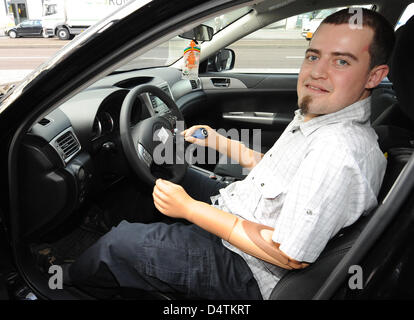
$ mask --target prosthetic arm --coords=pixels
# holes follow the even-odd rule
[[[279,244],[272,241],[271,236],[274,229],[263,225],[246,220],[227,212],[218,209],[206,203],[196,201],[189,211],[187,216],[187,220],[214,234],[227,241],[244,252],[270,263],[286,269],[299,269],[307,267],[309,264],[297,261],[288,257],[279,248]]]
[[[263,158],[263,154],[248,148],[239,141],[229,139],[224,136],[219,134],[214,130],[208,126],[204,125],[197,125],[183,131],[182,134],[187,142],[194,143],[203,146],[207,146],[214,149],[232,159],[236,161],[243,167],[251,169]],[[200,138],[196,138],[198,137],[193,135],[196,131],[202,129],[204,129],[207,133],[204,137]]]
[[[300,269],[309,265],[290,258],[279,249],[279,244],[272,241],[272,237],[273,229],[269,227],[245,220],[237,216],[219,209],[209,204],[193,199],[186,193],[182,186],[178,185],[166,180],[158,179],[154,188],[153,195],[155,207],[165,215],[175,218],[183,218],[229,242],[246,253],[273,264],[286,269]]]

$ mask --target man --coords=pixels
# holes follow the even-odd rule
[[[184,180],[184,187],[158,178],[153,192],[154,204],[160,212],[170,217],[184,219],[192,223],[156,224],[143,224],[122,222],[103,237],[66,270],[64,276],[79,284],[118,285],[165,292],[179,292],[187,296],[214,299],[267,299],[275,285],[288,270],[304,268],[315,261],[329,240],[341,229],[355,222],[360,216],[377,205],[377,196],[385,172],[386,160],[378,146],[377,137],[369,122],[371,90],[378,85],[388,72],[387,60],[391,52],[394,40],[393,29],[381,15],[364,9],[362,25],[350,24],[353,13],[345,9],[333,14],[323,21],[311,41],[299,74],[297,87],[299,108],[296,112],[295,117],[275,144],[264,156],[222,136],[206,126],[209,134],[206,141],[190,137],[199,126],[191,127],[183,133],[187,141],[211,147],[238,160],[242,166],[252,169],[246,178],[221,189],[209,180],[203,182],[193,176]],[[191,197],[188,192],[192,192],[191,183],[198,186],[198,195]],[[207,203],[211,195],[212,204]]]

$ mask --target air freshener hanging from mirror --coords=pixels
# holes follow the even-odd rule
[[[184,61],[182,72],[182,78],[184,79],[193,80],[197,80],[198,78],[198,74],[200,54],[200,47],[196,41],[192,40],[191,41],[188,46],[184,49],[184,57],[183,61]]]

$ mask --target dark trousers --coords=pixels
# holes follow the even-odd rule
[[[70,267],[69,274],[72,282],[77,285],[94,286],[105,288],[125,287],[167,293],[179,293],[181,297],[213,299],[262,299],[257,283],[250,269],[242,257],[222,245],[221,239],[195,225],[178,222],[173,224],[159,223],[144,224],[122,221],[118,226],[113,228],[80,256]],[[201,201],[209,202],[209,196],[218,193],[218,189],[224,185],[190,169],[182,183],[185,190],[194,198]]]

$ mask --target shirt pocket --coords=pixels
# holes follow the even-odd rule
[[[277,181],[267,181],[269,182],[260,183],[258,187],[260,191],[261,197],[255,212],[255,216],[259,221],[270,223],[273,225],[281,209],[283,201],[283,197],[284,189],[283,185]]]

